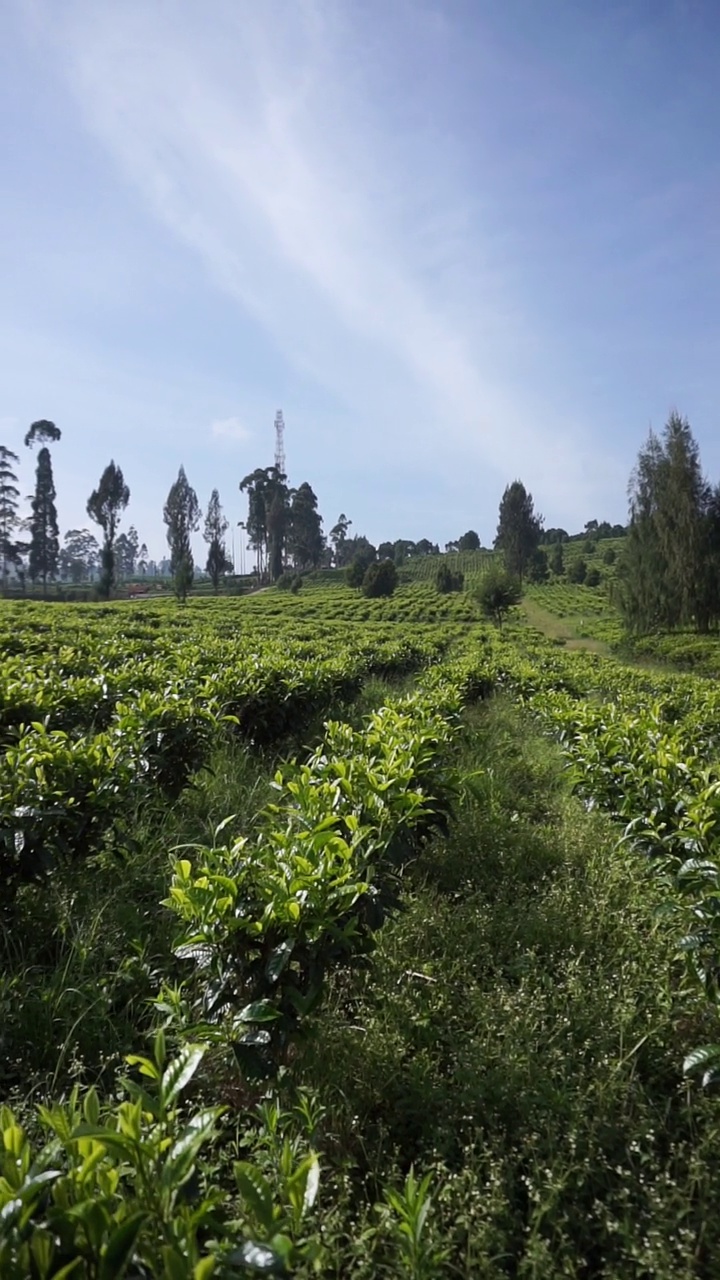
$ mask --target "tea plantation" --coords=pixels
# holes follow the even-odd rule
[[[75,605],[10,602],[0,605],[0,948],[0,1275],[11,1280],[69,1277],[392,1276],[714,1278],[720,1268],[720,1107],[715,1084],[720,1072],[720,695],[712,678],[677,669],[669,640],[650,666],[608,655],[618,636],[607,596],[584,586],[536,587],[502,630],[482,623],[470,593],[440,594],[421,575],[374,601],[333,580],[243,598]],[[568,634],[541,635],[530,622],[571,619]],[[697,665],[713,671],[709,639]]]

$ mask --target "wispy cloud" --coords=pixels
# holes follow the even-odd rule
[[[512,370],[540,357],[499,245],[448,158],[444,131],[399,112],[391,94],[373,99],[381,87],[374,72],[375,51],[362,26],[360,8],[303,0],[291,4],[215,1],[211,16],[189,3],[165,8],[129,0],[120,5],[99,5],[93,0],[69,0],[62,6],[36,0],[28,11],[58,56],[87,123],[161,222],[202,257],[214,280],[261,323],[287,359],[326,388],[356,415],[355,448],[373,445],[398,463],[412,450],[415,461],[449,477],[453,471],[489,467],[508,480],[520,472],[572,514],[585,515],[599,486],[597,460],[571,407],[517,389]],[[213,438],[240,441],[248,438],[241,421],[230,418],[212,424]],[[452,41],[453,30],[417,8],[417,24],[430,23],[432,39]],[[478,132],[491,127],[490,113]]]
[[[214,439],[236,443],[246,442],[253,438],[253,434],[238,417],[230,417],[212,422],[211,433]]]

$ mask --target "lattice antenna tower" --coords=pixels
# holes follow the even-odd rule
[[[286,475],[286,464],[284,442],[284,423],[282,410],[278,410],[275,419],[275,466],[282,475]]]

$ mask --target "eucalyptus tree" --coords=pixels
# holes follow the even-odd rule
[[[28,571],[32,582],[42,580],[44,595],[47,591],[47,580],[57,577],[60,551],[55,489],[49,443],[55,443],[61,439],[61,430],[50,420],[41,419],[32,423],[24,438],[25,446],[31,448],[37,443],[41,444],[37,462],[35,490],[31,502],[31,513],[29,521],[30,538]]]
[[[200,509],[196,493],[189,484],[182,464],[179,469],[177,479],[171,487],[164,508],[163,517],[167,527],[167,539],[170,550],[170,566],[176,594],[181,601],[185,601],[194,577],[194,564],[191,545],[191,535],[199,527]]]
[[[288,491],[285,475],[275,466],[259,468],[244,477],[239,486],[241,492],[246,492],[248,497],[248,515],[246,526],[249,544],[256,552],[258,573],[262,576],[267,568],[274,581],[282,572],[282,564],[288,521]]]
[[[0,557],[2,564],[2,577],[3,591],[7,591],[8,574],[9,566],[17,564],[19,557],[18,545],[15,536],[18,526],[18,505],[20,493],[18,487],[18,477],[13,468],[19,464],[19,458],[15,453],[4,445],[0,445]]]
[[[62,578],[78,583],[90,578],[97,568],[100,557],[100,547],[96,538],[88,529],[68,530],[64,536],[64,544],[60,554],[60,570]]]
[[[318,500],[309,483],[304,482],[297,490],[293,490],[290,497],[289,515],[288,546],[295,568],[302,569],[318,566],[325,546],[325,540],[322,530],[322,519],[317,510]]]
[[[217,594],[221,575],[227,571],[230,564],[225,543],[225,537],[229,524],[223,513],[218,490],[214,488],[210,498],[205,519],[203,537],[208,546],[208,552],[206,564],[206,570],[211,580],[214,592]]]
[[[93,491],[87,503],[87,513],[103,530],[103,543],[101,555],[101,575],[99,589],[104,598],[109,598],[115,579],[115,547],[118,524],[130,498],[130,491],[124,480],[122,470],[111,460],[102,475],[97,489]]]

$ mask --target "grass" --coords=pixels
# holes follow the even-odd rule
[[[719,1239],[711,1209],[720,1190],[719,1119],[714,1100],[686,1090],[677,1073],[682,1051],[678,1025],[695,1016],[674,994],[667,939],[654,926],[655,893],[641,862],[617,851],[615,829],[568,795],[559,754],[508,706],[499,702],[471,718],[460,764],[467,773],[462,806],[447,841],[433,842],[408,876],[404,911],[385,929],[371,970],[339,983],[303,1073],[326,1107],[325,1159],[333,1169],[327,1231],[338,1232],[336,1275],[369,1276],[394,1273],[383,1251],[341,1245],[368,1227],[370,1208],[387,1182],[400,1184],[410,1168],[433,1172],[435,1240],[448,1254],[439,1274],[480,1277],[709,1277],[717,1273]]]

